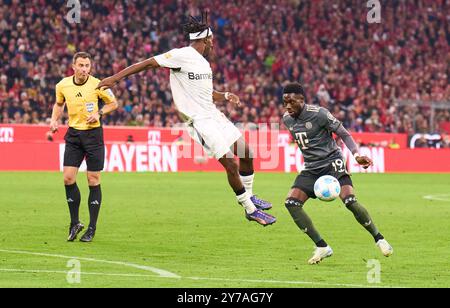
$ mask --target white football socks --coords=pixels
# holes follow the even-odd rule
[[[247,190],[246,192],[242,194],[237,196],[237,199],[240,204],[244,207],[246,212],[249,214],[250,214],[256,211],[256,208],[250,198],[252,196]]]
[[[254,174],[253,174],[249,176],[240,176],[242,182],[246,190],[250,195],[251,196],[253,196],[253,188]]]

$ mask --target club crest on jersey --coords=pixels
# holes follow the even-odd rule
[[[308,130],[312,129],[312,123],[310,122],[306,122],[305,126],[307,130],[308,128]]]
[[[92,113],[94,110],[94,103],[90,102],[86,103],[86,110],[88,113]]]

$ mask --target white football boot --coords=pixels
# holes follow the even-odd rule
[[[312,257],[308,260],[308,263],[311,264],[311,265],[320,263],[323,259],[328,257],[332,256],[333,252],[332,248],[329,246],[325,246],[327,247],[316,247]]]
[[[388,257],[393,254],[393,249],[391,245],[384,239],[383,239],[376,241],[376,244],[381,251],[384,256],[387,257]]]

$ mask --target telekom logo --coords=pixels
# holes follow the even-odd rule
[[[148,131],[148,144],[153,145],[160,145],[161,143],[161,131]]]
[[[10,127],[0,127],[0,143],[10,143],[14,142],[14,129]]]
[[[290,143],[290,136],[289,134],[281,133],[278,136],[278,146],[280,147],[284,147],[289,145]]]

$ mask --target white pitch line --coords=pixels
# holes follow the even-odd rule
[[[272,280],[268,280],[246,279],[237,279],[215,278],[193,277],[182,277],[183,279],[200,280],[222,281],[225,282],[238,282],[259,283],[278,284],[301,285],[320,285],[334,287],[342,287],[365,288],[403,288],[401,287],[385,286],[373,284],[369,285],[359,284],[350,284],[332,283],[320,282],[298,281],[292,281]]]
[[[166,277],[162,277],[159,275],[155,275],[133,274],[111,273],[84,272],[75,272],[78,274],[83,275],[87,275],[108,276],[129,277],[139,277],[152,278],[150,277],[157,278],[168,278]],[[45,273],[52,274],[62,274],[66,275],[69,274],[69,272],[67,271],[45,270],[32,270],[16,269],[12,269],[0,268],[0,272],[24,273],[40,273],[47,274]],[[70,272],[72,274],[76,273],[74,272]]]
[[[249,279],[232,279],[224,278],[202,277],[182,277],[164,270],[154,268],[130,263],[114,261],[102,260],[90,258],[73,257],[54,254],[20,251],[0,249],[0,252],[4,252],[8,253],[53,257],[67,259],[73,259],[110,264],[125,266],[153,272],[159,275],[154,275],[109,273],[84,272],[80,272],[81,275],[113,276],[124,277],[162,278],[197,280],[204,280],[224,282],[239,282],[252,283],[275,284],[300,285],[311,285],[335,287],[371,288],[401,288],[403,287],[391,286],[387,286],[372,284],[347,284],[322,282],[300,281],[267,280]],[[0,272],[14,272],[31,273],[68,274],[67,271],[35,270],[9,269],[0,269]]]
[[[40,253],[34,252],[22,251],[8,250],[0,249],[0,252],[15,254],[19,254],[41,256],[58,258],[67,259],[75,259],[84,261],[101,263],[118,265],[123,266],[130,267],[138,269],[155,273],[162,277],[167,278],[180,278],[180,276],[176,274],[160,269],[154,267],[146,266],[125,262],[113,261],[103,260],[91,258],[87,258],[72,256],[67,256],[56,254]]]
[[[450,202],[450,194],[435,194],[433,195],[427,195],[423,196],[424,199],[436,201]]]
[[[268,280],[246,279],[235,279],[203,277],[179,277],[180,279],[195,280],[205,280],[223,282],[230,282],[253,283],[276,284],[299,285],[324,286],[335,287],[369,288],[401,288],[403,287],[398,287],[378,285],[374,284],[370,285],[358,284],[346,284],[334,283],[318,282],[296,281]],[[109,276],[124,277],[147,278],[173,278],[171,277],[164,277],[157,275],[153,275],[117,273],[108,273],[86,272],[79,272],[80,275]],[[70,272],[65,271],[39,270],[10,269],[4,269],[0,268],[0,272],[21,273],[53,274],[62,274],[66,275]]]

